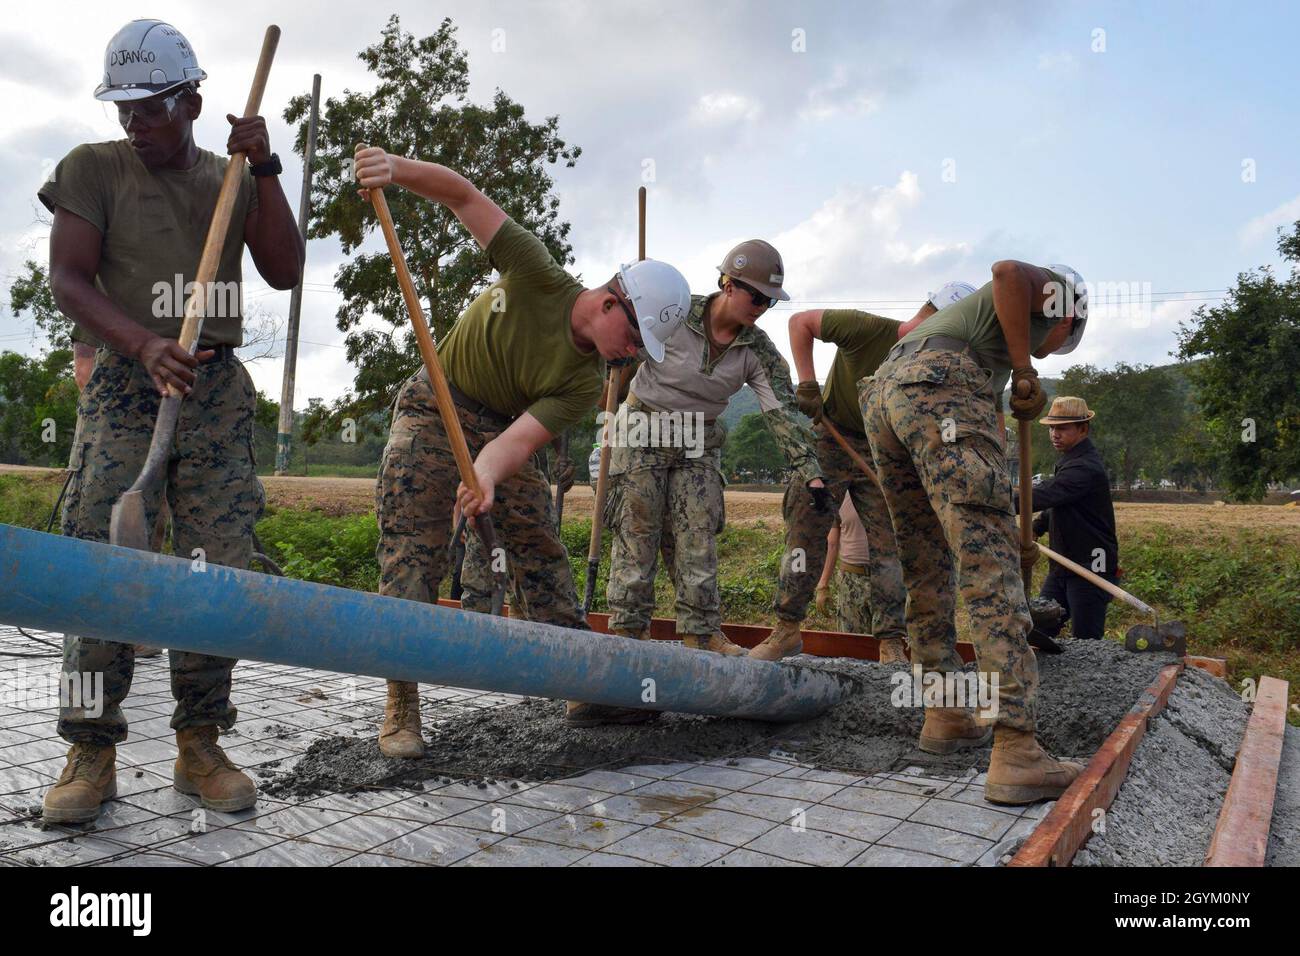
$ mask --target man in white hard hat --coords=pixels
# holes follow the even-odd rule
[[[860,391],[864,423],[896,532],[908,598],[907,622],[914,669],[943,674],[961,671],[962,663],[955,650],[953,576],[969,611],[981,682],[997,692],[982,720],[993,723],[994,744],[984,794],[992,802],[1017,805],[1059,797],[1083,769],[1080,764],[1054,760],[1035,741],[1037,662],[1027,640],[1032,624],[1022,580],[1009,474],[995,414],[1008,378],[1012,383],[1010,406],[1017,419],[1033,419],[1046,402],[1030,358],[1071,351],[1081,338],[1087,316],[1087,295],[1081,277],[1067,266],[1038,266],[1006,259],[992,265],[992,282],[922,322],[899,342]],[[989,727],[976,721],[962,696],[928,707],[918,746],[926,752],[944,754],[986,744]]]
[[[180,388],[187,396],[177,429],[165,487],[146,497],[146,517],[152,525],[164,494],[171,511],[174,551],[187,557],[200,552],[211,563],[246,569],[251,561],[253,524],[263,501],[251,449],[255,392],[248,374],[233,353],[242,340],[241,263],[245,246],[267,284],[288,290],[300,279],[304,256],[302,239],[277,177],[280,170],[261,117],[230,120],[226,153],[245,152],[250,166],[242,176],[196,355],[178,345],[187,282],[193,281],[228,160],[195,144],[192,128],[204,105],[197,86],[206,76],[182,34],[167,23],[139,19],[122,28],[109,43],[96,99],[115,105],[126,138],[74,147],[38,193],[54,217],[50,241],[50,283],[57,305],[75,322],[74,340],[100,346],[78,402],[78,429],[62,521],[64,535],[107,542],[111,508],[143,468],[164,387]],[[134,663],[132,646],[71,636],[65,639],[64,670],[69,674],[104,674],[104,707],[96,718],[79,707],[62,707],[57,731],[72,744],[66,769],[44,798],[46,822],[87,822],[115,789],[115,745],[128,736],[121,705],[130,687]],[[179,757],[174,768],[174,785],[212,809],[229,812],[252,806],[257,789],[226,757],[216,738],[237,719],[229,697],[234,660],[173,650],[169,654]]]
[[[450,385],[483,497],[459,483],[457,468],[427,375],[422,368],[404,385],[398,397],[378,485],[380,594],[434,603],[447,568],[454,504],[468,517],[491,511],[530,619],[585,631],[566,551],[557,532],[549,483],[531,461],[535,452],[587,415],[601,394],[603,362],[633,357],[642,348],[656,361],[664,356],[664,344],[691,308],[687,282],[671,264],[649,259],[623,266],[605,284],[587,289],[560,265],[545,246],[464,177],[444,166],[397,156],[373,146],[356,151],[355,175],[363,189],[395,184],[447,207],[487,254],[500,277],[469,305],[439,345],[439,356]],[[391,681],[379,749],[388,756],[414,757],[422,754],[417,684]],[[635,722],[654,715],[647,711],[574,703],[590,722]]]
[[[889,513],[878,485],[860,469],[829,432],[827,421],[866,462],[872,460],[858,399],[858,381],[871,375],[901,336],[936,312],[940,303],[946,304],[974,291],[964,283],[949,283],[930,297],[907,323],[857,310],[811,310],[794,313],[788,323],[791,352],[799,382],[795,395],[801,411],[813,420],[817,436],[816,453],[830,490],[825,496],[793,483],[787,489],[784,502],[787,532],[778,592],[773,605],[779,620],[771,636],[750,651],[751,657],[773,661],[802,651],[801,626],[827,555],[828,537],[840,504],[848,494],[866,533],[869,558],[862,572],[870,592],[871,626],[869,632],[880,641],[880,663],[905,661],[906,627],[904,617],[906,595]],[[824,387],[816,382],[813,358],[814,341],[831,342],[838,347]]]

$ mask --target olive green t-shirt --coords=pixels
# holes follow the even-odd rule
[[[59,206],[94,225],[103,236],[96,286],[133,321],[156,334],[177,339],[183,322],[187,283],[194,280],[228,160],[202,148],[194,166],[186,170],[146,168],[126,140],[78,145],[62,160],[37,195],[51,213]],[[242,262],[245,218],[258,204],[250,172],[244,170],[200,338],[200,346],[242,344]],[[89,331],[77,326],[72,337],[77,341],[101,345]]]
[[[603,360],[598,351],[581,352],[573,341],[570,314],[583,285],[558,264],[541,241],[508,217],[488,244],[487,253],[501,277],[470,304],[439,346],[438,352],[449,380],[464,394],[511,418],[529,412],[554,435],[580,422],[597,403],[601,391]]]
[[[1013,368],[1002,329],[994,307],[993,285],[990,281],[976,292],[928,317],[900,341],[907,342],[938,335],[951,337],[969,343],[975,352],[980,365],[992,373],[990,386],[995,403],[999,405]],[[1041,346],[1060,319],[1033,312],[1030,317],[1029,346],[1031,353]],[[1045,269],[1055,281],[1065,284],[1064,277]]]
[[[856,384],[862,378],[872,375],[898,340],[900,322],[863,311],[853,310],[825,310],[821,320],[821,340],[839,346],[822,392],[825,413],[837,427],[860,436],[865,433]]]

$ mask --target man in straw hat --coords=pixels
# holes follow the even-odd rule
[[[1048,531],[1050,548],[1113,582],[1119,559],[1115,520],[1107,473],[1101,456],[1089,436],[1093,413],[1081,397],[1057,396],[1040,424],[1048,426],[1052,445],[1061,456],[1054,469],[1053,477],[1033,486],[1032,505],[1039,514],[1032,525],[1036,537]],[[1053,564],[1040,589],[1040,597],[1055,600],[1065,609],[1075,638],[1102,638],[1104,631],[1106,608],[1112,597],[1099,587],[1059,565]]]

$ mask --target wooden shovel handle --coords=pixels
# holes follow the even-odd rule
[[[1038,549],[1052,560],[1106,591],[1115,597],[1126,602],[1138,610],[1155,618],[1157,616],[1155,610],[1145,603],[1128,592],[1068,558],[1041,544],[1037,544]]]
[[[240,152],[229,157],[190,296],[187,301],[179,343],[188,353],[193,354],[201,334],[206,308],[208,290],[215,278],[223,250],[245,165],[246,153]],[[243,117],[257,116],[280,36],[280,27],[272,25],[267,27]],[[169,385],[169,393],[177,398],[184,394]]]
[[[1035,542],[1032,530],[1033,515],[1032,498],[1031,422],[1027,420],[1017,419],[1018,428],[1019,482],[1019,527],[1022,550]],[[1032,574],[1032,568],[1027,568],[1022,565],[1022,577],[1027,600],[1030,593]]]
[[[415,332],[418,345],[452,449],[462,481],[469,489],[481,498],[482,494],[448,383],[438,357],[435,346],[399,242],[383,190],[379,188],[369,188],[368,193],[380,224]]]
[[[877,487],[880,487],[880,483],[872,468],[867,462],[849,443],[829,419],[823,414],[821,423],[827,431],[843,450]]]
[[[606,385],[605,422],[603,431],[591,534],[589,540],[588,564],[599,559],[603,526],[603,511],[608,488],[608,475],[611,453],[610,439],[613,429],[613,419],[617,412],[623,380],[623,367],[611,365]],[[638,190],[638,260],[646,259],[646,208],[647,190],[642,185]]]

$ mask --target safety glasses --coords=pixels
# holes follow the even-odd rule
[[[160,98],[156,97],[135,101],[118,101],[117,106],[118,119],[121,126],[125,129],[129,126],[133,118],[147,128],[156,128],[166,125],[175,117],[178,101],[183,94],[177,93]]]
[[[767,308],[774,307],[779,300],[769,296],[746,283],[732,277],[731,282],[742,290],[750,294],[752,305]]]
[[[644,342],[641,336],[640,327],[633,312],[616,289],[611,286],[606,286],[608,292],[612,293],[622,309],[633,332],[633,339],[638,349],[644,348]]]

